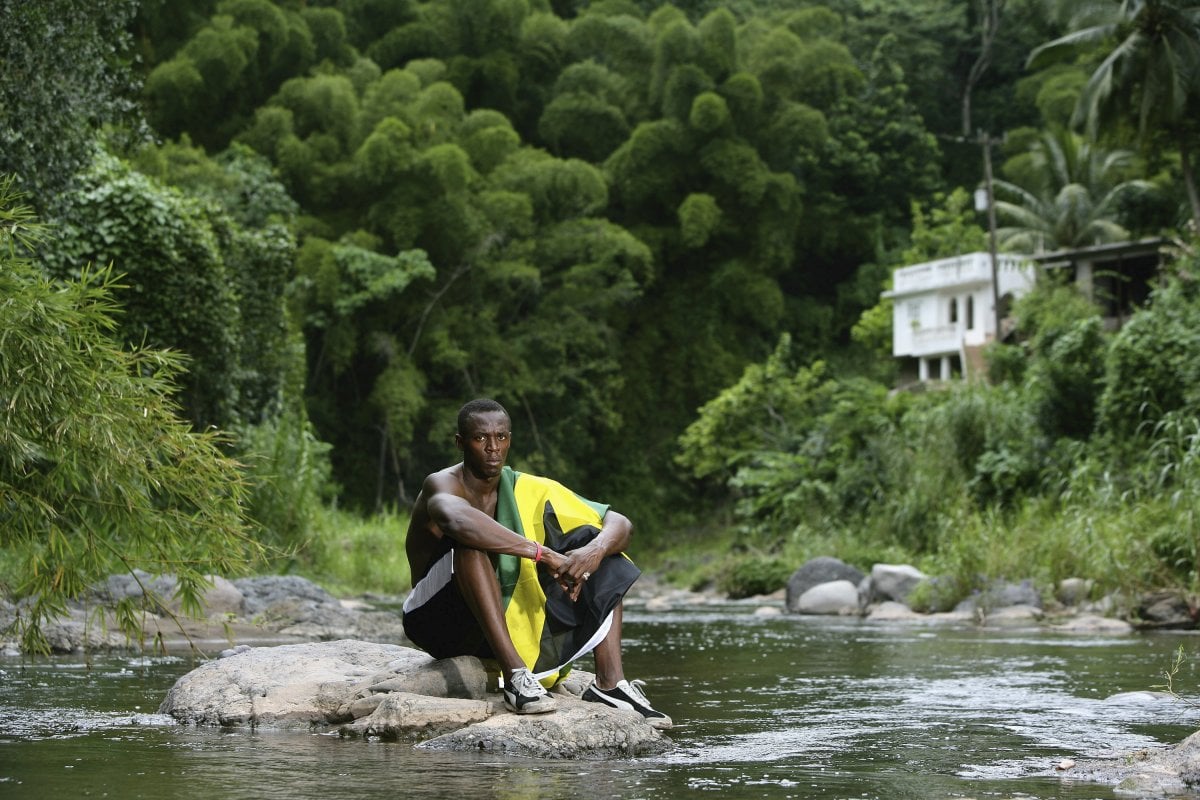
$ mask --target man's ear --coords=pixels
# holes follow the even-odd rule
[[[454,438],[455,446],[459,451],[463,451],[464,446],[461,434],[455,432]]]

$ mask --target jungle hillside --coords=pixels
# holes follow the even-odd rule
[[[345,590],[406,591],[405,518],[425,475],[452,462],[456,409],[475,396],[499,399],[513,417],[513,467],[553,477],[635,520],[635,556],[671,580],[744,594],[772,591],[808,556],[914,564],[946,579],[930,604],[949,603],[989,580],[1089,578],[1097,594],[1162,586],[1200,591],[1200,299],[1195,148],[1200,141],[1200,6],[1187,0],[734,0],[97,0],[0,0],[0,513],[0,587],[8,598],[35,598],[34,623],[111,571],[177,572],[187,599],[215,572],[297,571]],[[905,391],[891,349],[892,306],[881,297],[897,267],[990,248],[1028,254],[1154,237],[1163,242],[1148,300],[1112,326],[1076,287],[1047,273],[1011,311],[1011,333],[986,349],[986,378]],[[972,202],[988,164],[994,168],[995,229]]]

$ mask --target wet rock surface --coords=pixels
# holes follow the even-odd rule
[[[579,700],[575,694],[590,676],[574,674],[564,691],[555,694],[558,708],[549,714],[519,715],[507,711],[498,692],[488,692],[489,676],[482,662],[472,657],[437,660],[411,647],[351,640],[341,640],[266,647],[238,647],[178,678],[158,710],[182,722],[199,725],[327,729],[350,735],[419,742],[424,747],[443,750],[477,750],[523,756],[560,759],[625,757],[665,752],[672,743],[637,714]]]

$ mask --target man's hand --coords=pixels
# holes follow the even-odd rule
[[[555,580],[572,601],[576,601],[585,583],[598,568],[606,553],[602,548],[590,544],[561,555],[555,551],[545,550],[542,559]]]

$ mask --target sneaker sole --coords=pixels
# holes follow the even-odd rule
[[[636,706],[628,702],[602,695],[590,688],[581,696],[584,701],[598,703],[619,710],[633,711],[654,728],[661,730],[670,729],[673,725],[672,720],[665,715],[655,717],[647,716]]]
[[[517,707],[505,698],[504,704],[507,709],[514,713],[523,715],[530,714],[539,714],[553,712],[556,708],[556,704],[553,699],[548,697],[527,703],[521,707]]]

